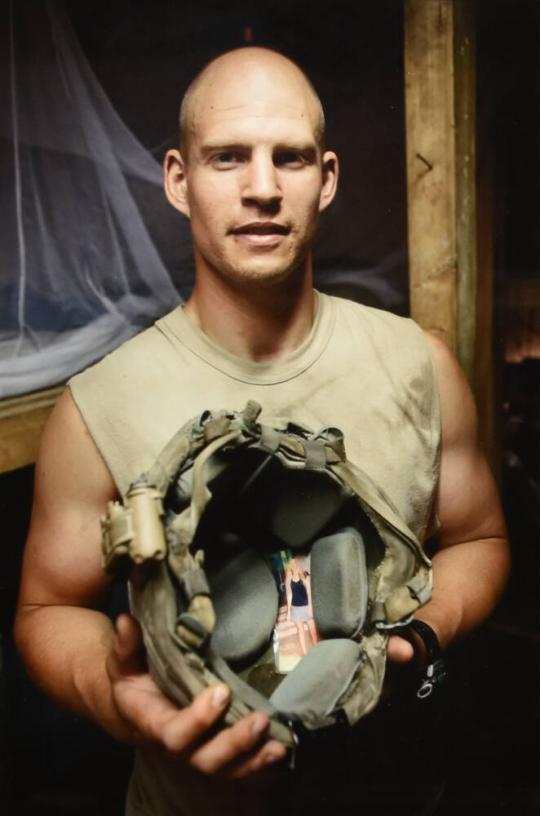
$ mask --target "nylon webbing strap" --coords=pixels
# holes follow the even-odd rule
[[[193,468],[192,494],[190,506],[177,516],[170,526],[176,535],[180,546],[185,549],[190,545],[203,512],[211,496],[204,478],[204,468],[211,456],[226,445],[241,437],[241,431],[237,429],[216,439],[204,448],[196,459]]]
[[[183,591],[187,600],[191,600],[196,595],[210,595],[210,591],[206,575],[203,569],[199,567],[196,567],[185,572],[179,579]]]
[[[160,454],[158,458],[152,467],[144,476],[149,484],[153,484],[162,494],[165,494],[169,484],[177,471],[180,463],[184,462],[190,452],[190,444],[189,431],[184,425],[172,438]]]
[[[326,469],[326,451],[323,442],[315,439],[309,439],[305,441],[306,467],[318,470]]]
[[[280,433],[276,430],[268,426],[261,426],[260,446],[265,450],[271,453],[275,453],[279,449],[280,443]]]

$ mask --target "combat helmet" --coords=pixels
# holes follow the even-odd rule
[[[151,469],[133,482],[122,503],[110,503],[102,525],[103,564],[108,571],[126,570],[130,577],[130,602],[142,629],[150,670],[161,691],[182,707],[209,685],[224,681],[233,693],[224,721],[230,725],[257,708],[270,716],[270,735],[293,749],[302,736],[340,725],[351,726],[374,708],[380,697],[384,676],[388,635],[408,623],[414,611],[431,598],[431,561],[380,485],[347,459],[343,434],[331,426],[315,432],[286,418],[260,421],[261,406],[249,401],[243,411],[207,411],[184,425],[167,444]],[[274,660],[276,623],[283,598],[283,583],[275,569],[276,553],[308,560],[312,609],[319,641],[285,675]]]

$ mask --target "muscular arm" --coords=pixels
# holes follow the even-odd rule
[[[26,544],[15,632],[19,648],[30,672],[47,693],[64,704],[86,715],[91,715],[114,733],[122,727],[115,720],[105,668],[105,658],[112,646],[114,634],[108,619],[97,610],[108,584],[100,565],[99,519],[108,501],[116,495],[114,483],[103,461],[98,454],[67,391],[60,400],[44,432],[36,469],[34,502],[29,536]]]
[[[151,743],[173,757],[207,773],[227,770],[231,776],[243,776],[285,756],[284,747],[272,740],[261,747],[259,743],[269,723],[260,711],[208,738],[207,731],[217,722],[228,704],[229,692],[223,685],[206,690],[187,708],[180,710],[160,693],[139,659],[140,634],[134,621],[128,615],[119,618],[116,633],[107,617],[98,610],[109,583],[101,567],[99,518],[105,512],[107,501],[116,496],[114,483],[67,391],[61,398],[46,427],[37,464],[34,505],[25,555],[15,629],[16,640],[27,668],[38,684],[57,701],[96,721],[115,737],[132,743]]]
[[[418,610],[417,617],[429,623],[436,632],[443,648],[456,638],[465,634],[481,624],[493,610],[505,586],[509,569],[509,557],[505,526],[496,486],[486,461],[478,445],[476,412],[472,395],[461,370],[444,344],[430,335],[426,335],[435,361],[440,399],[442,431],[441,464],[436,509],[440,525],[440,547],[433,559],[433,598],[427,605]],[[389,647],[389,657],[398,660],[408,660],[412,653],[410,645],[394,637]]]

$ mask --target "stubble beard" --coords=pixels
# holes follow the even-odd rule
[[[307,250],[291,259],[289,263],[279,264],[261,264],[239,263],[234,265],[222,264],[216,271],[220,278],[235,288],[244,289],[252,288],[263,289],[270,289],[303,276],[307,255]]]
[[[215,275],[234,288],[243,290],[248,288],[267,289],[282,285],[299,283],[304,277],[307,271],[308,260],[314,241],[317,226],[315,222],[313,227],[285,258],[278,261],[270,256],[267,262],[263,253],[253,258],[232,262],[225,256],[212,263],[207,260],[207,265],[211,267]]]

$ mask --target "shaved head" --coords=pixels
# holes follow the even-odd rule
[[[321,103],[309,80],[291,60],[270,49],[247,47],[226,53],[209,63],[190,85],[181,106],[181,148],[168,150],[164,162],[165,191],[171,204],[190,219],[195,252],[196,280],[200,291],[225,284],[229,287],[295,285],[298,281],[309,289],[311,278],[311,251],[320,212],[327,208],[334,198],[339,170],[336,153],[323,148],[324,121]]]
[[[222,106],[223,90],[233,84],[248,97],[255,81],[259,92],[261,81],[267,84],[274,96],[282,96],[283,112],[287,116],[287,110],[302,109],[302,116],[307,116],[311,120],[316,141],[322,153],[324,149],[325,120],[321,102],[310,80],[296,64],[279,52],[259,47],[243,47],[223,54],[206,65],[190,84],[182,100],[179,119],[180,137],[180,148],[184,161],[188,160],[190,142],[199,122],[205,113]]]

